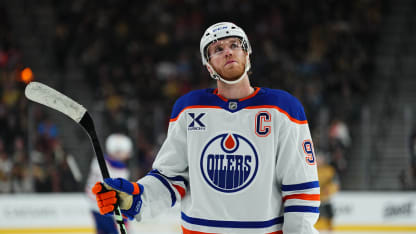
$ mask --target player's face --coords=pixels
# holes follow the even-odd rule
[[[208,46],[209,61],[211,65],[219,75],[225,79],[230,81],[238,79],[244,71],[246,62],[246,53],[243,49],[239,38],[231,37],[230,38],[226,38],[213,43]]]

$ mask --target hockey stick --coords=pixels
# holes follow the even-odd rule
[[[38,82],[30,82],[25,89],[25,95],[28,99],[41,104],[58,111],[64,114],[82,126],[87,133],[91,141],[98,160],[100,169],[103,177],[105,179],[110,177],[99,141],[98,140],[93,121],[86,108],[63,94],[48,86]],[[116,222],[118,223],[121,234],[126,234],[126,230],[121,212],[118,204],[117,203],[114,211]]]

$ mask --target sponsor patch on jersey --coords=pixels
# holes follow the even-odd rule
[[[202,152],[200,163],[201,172],[206,182],[213,188],[221,192],[230,193],[239,191],[247,187],[255,178],[258,168],[258,155],[252,143],[247,138],[235,133],[224,133],[214,137],[207,143]]]
[[[188,131],[201,130],[199,131],[203,130],[202,131],[206,130],[206,126],[205,125],[202,121],[202,117],[204,117],[206,113],[197,113],[199,114],[193,113],[188,113],[188,115],[191,119],[191,121],[189,125],[188,126]]]

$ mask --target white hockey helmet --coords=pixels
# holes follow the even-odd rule
[[[213,25],[208,28],[203,35],[200,42],[200,51],[202,59],[202,64],[211,67],[212,72],[210,73],[211,77],[215,79],[219,79],[224,82],[228,84],[234,84],[240,81],[244,76],[250,68],[249,55],[253,52],[247,36],[241,28],[234,24],[230,22],[221,22]],[[207,49],[210,44],[214,42],[227,37],[236,37],[240,38],[242,45],[243,49],[247,52],[246,65],[245,71],[242,76],[238,79],[234,81],[229,81],[225,80],[219,75],[216,72],[209,63],[209,57]]]
[[[107,153],[110,157],[115,159],[118,160],[125,160],[129,158],[130,158],[132,150],[132,142],[130,138],[125,135],[116,133],[107,137],[106,142],[106,149]]]

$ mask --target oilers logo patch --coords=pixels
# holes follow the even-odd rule
[[[200,164],[202,174],[206,182],[213,188],[221,192],[230,193],[239,191],[247,187],[252,182],[256,175],[258,168],[258,155],[252,143],[244,137],[235,133],[226,133],[216,136],[207,143],[202,152]]]

